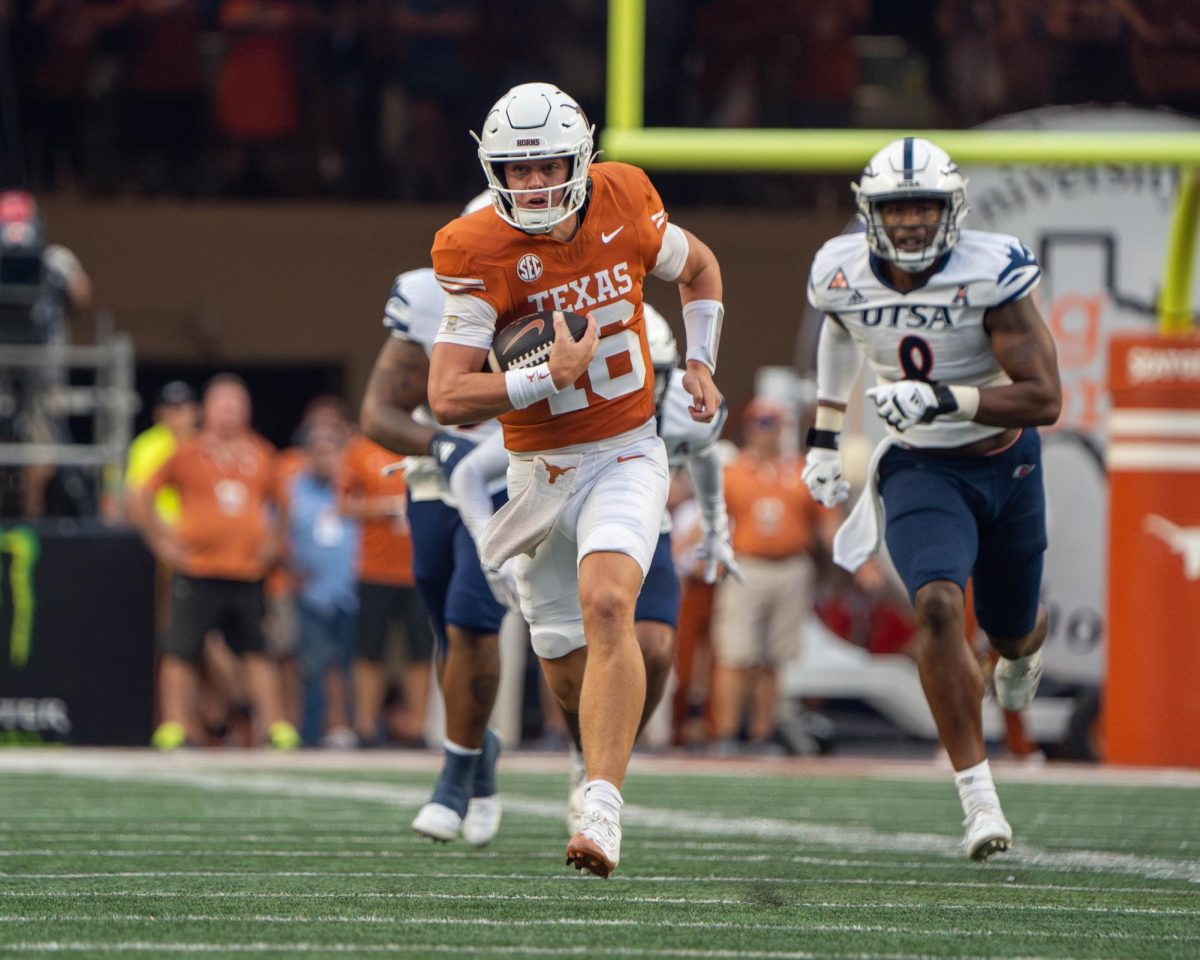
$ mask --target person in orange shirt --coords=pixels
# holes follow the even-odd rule
[[[580,828],[567,845],[567,862],[607,878],[620,860],[622,786],[644,705],[647,675],[634,627],[634,607],[656,547],[669,480],[666,450],[656,431],[653,375],[642,308],[644,283],[649,274],[678,285],[688,337],[684,381],[693,419],[707,424],[716,416],[722,400],[713,380],[724,308],[719,263],[705,243],[672,223],[655,188],[641,169],[620,163],[594,163],[593,129],[577,102],[550,83],[526,83],[509,90],[484,118],[478,153],[492,198],[491,206],[455,220],[437,233],[432,252],[434,273],[448,295],[430,361],[428,401],[440,424],[468,424],[499,417],[509,455],[508,482],[511,499],[494,517],[484,539],[481,562],[492,571],[513,564],[533,647],[561,707],[579,717],[587,776]],[[488,373],[486,362],[497,333],[530,313],[545,310],[586,313],[589,325],[576,342],[559,312],[547,360],[530,368]]]
[[[199,666],[206,632],[221,629],[229,646],[243,657],[249,688],[260,720],[276,748],[289,749],[299,745],[298,733],[284,718],[278,668],[264,653],[263,618],[263,580],[279,552],[274,529],[268,515],[277,489],[273,447],[250,428],[250,397],[244,382],[233,374],[219,374],[210,381],[203,396],[201,431],[181,445],[138,492],[135,518],[154,556],[173,570],[170,626],[163,642],[159,681],[162,723],[155,735],[155,744],[180,746],[195,727],[195,702]],[[174,528],[162,523],[152,505],[157,491],[168,484],[179,492],[180,516]]]
[[[401,471],[383,472],[396,459],[394,454],[360,434],[348,445],[342,472],[342,512],[362,521],[361,557],[358,571],[359,623],[357,646],[353,667],[355,692],[354,727],[360,743],[369,744],[379,740],[378,724],[385,693],[385,677],[382,663],[389,627],[402,627],[406,643],[403,685],[404,711],[400,735],[407,741],[422,741],[431,679],[431,662],[434,638],[427,613],[414,584],[412,544],[406,519],[406,487]]]
[[[711,697],[714,750],[725,755],[739,751],[736,739],[750,698],[750,715],[746,726],[749,752],[773,751],[778,701],[778,669],[799,654],[805,619],[812,610],[815,569],[811,554],[819,535],[828,544],[837,528],[839,517],[821,509],[812,498],[802,478],[803,458],[783,453],[782,440],[786,415],[782,407],[760,398],[747,407],[743,421],[745,444],[739,456],[725,470],[725,493],[735,555],[746,580],[743,585],[727,580],[718,585],[714,602],[712,638],[714,662]]]

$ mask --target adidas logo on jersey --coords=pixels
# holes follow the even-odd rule
[[[867,298],[857,290],[854,290],[848,301],[848,305],[855,305],[867,302]]]
[[[960,285],[952,302],[952,306],[969,306],[968,289],[966,285]]]

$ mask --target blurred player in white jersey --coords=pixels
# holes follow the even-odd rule
[[[965,815],[965,853],[977,861],[1010,847],[1013,831],[1002,813],[986,757],[981,718],[984,676],[964,641],[966,582],[973,577],[975,613],[999,659],[994,676],[997,699],[1005,709],[1020,710],[1033,698],[1041,673],[1047,613],[1039,602],[1046,531],[1038,426],[1054,424],[1060,414],[1061,394],[1054,342],[1030,295],[1041,277],[1035,256],[1014,236],[961,229],[967,209],[964,177],[946,153],[927,140],[909,137],[894,141],[873,157],[854,188],[866,233],[835,237],[814,258],[807,291],[811,303],[826,313],[818,348],[818,408],[815,427],[808,434],[805,479],[816,500],[829,507],[847,498],[848,486],[841,478],[838,440],[850,392],[865,355],[879,383],[867,391],[890,431],[871,460],[868,489],[835,540],[835,560],[855,570],[878,545],[881,497],[889,553],[916,609],[918,670],[941,740],[950,757]]]
[[[697,553],[704,564],[704,579],[711,584],[726,573],[741,581],[741,575],[734,560],[723,490],[723,467],[716,445],[726,421],[727,409],[723,402],[717,416],[709,423],[695,421],[687,411],[693,400],[684,388],[675,338],[665,318],[648,303],[643,303],[647,337],[654,374],[654,395],[658,434],[666,447],[669,469],[687,468],[700,508],[703,540]],[[660,702],[675,659],[675,634],[680,608],[680,584],[672,557],[670,513],[663,511],[658,542],[634,610],[635,630],[646,670],[646,698],[639,729],[644,726]],[[478,543],[492,514],[491,483],[506,472],[509,463],[502,436],[489,436],[463,459],[451,479],[451,489],[465,523]],[[573,742],[567,820],[569,834],[578,830],[586,776],[577,712],[563,710]]]
[[[361,429],[373,440],[396,453],[406,454],[407,514],[412,536],[414,574],[419,592],[433,622],[437,638],[439,677],[447,710],[443,768],[430,802],[423,806],[412,823],[415,833],[445,842],[460,836],[476,846],[489,842],[498,830],[501,810],[494,774],[500,745],[497,733],[486,725],[494,704],[499,674],[498,630],[505,609],[495,599],[481,570],[475,548],[450,497],[447,482],[459,460],[484,436],[499,429],[494,420],[469,429],[439,427],[427,408],[428,357],[442,316],[444,294],[430,269],[402,273],[394,283],[386,306],[384,323],[390,334],[378,357],[368,383],[361,414]]]

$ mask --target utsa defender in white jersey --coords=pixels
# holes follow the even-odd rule
[[[688,411],[694,400],[683,384],[684,371],[677,366],[680,359],[674,336],[665,318],[649,304],[643,304],[650,358],[654,373],[654,395],[658,434],[665,445],[670,469],[687,468],[700,505],[703,540],[698,552],[705,565],[705,578],[710,584],[726,573],[741,581],[741,574],[734,560],[724,496],[723,466],[716,446],[728,413],[723,401],[712,422],[697,422]],[[680,587],[670,548],[671,515],[664,510],[657,544],[634,610],[635,631],[646,670],[647,693],[639,730],[656,710],[675,660],[675,634],[680,606]],[[450,485],[463,518],[478,544],[493,510],[488,485],[507,470],[509,461],[501,437],[489,437],[468,454],[455,471]],[[577,712],[563,711],[573,742],[567,818],[568,833],[578,831],[586,780]]]
[[[461,835],[474,846],[488,843],[498,831],[501,811],[494,773],[500,748],[498,735],[486,725],[495,700],[499,671],[498,629],[505,610],[494,596],[480,566],[474,543],[450,498],[448,482],[455,468],[483,434],[500,432],[496,423],[468,429],[438,426],[428,408],[429,355],[441,320],[445,296],[429,269],[404,272],[394,281],[385,309],[384,325],[390,333],[370,376],[361,411],[361,426],[368,438],[397,453],[406,454],[407,516],[412,535],[414,577],[437,636],[439,677],[446,706],[446,733],[443,768],[430,801],[421,808],[412,824],[415,833],[444,843]]]
[[[879,383],[868,391],[890,432],[872,459],[868,489],[835,541],[835,560],[853,570],[877,546],[877,502],[882,501],[888,550],[915,606],[919,674],[942,741],[954,767],[965,814],[965,853],[978,861],[1010,847],[1013,833],[1001,810],[986,758],[981,717],[984,678],[964,639],[966,584],[971,578],[976,617],[1000,657],[994,674],[997,699],[1008,710],[1022,709],[1032,698],[1041,675],[1047,611],[1038,604],[1046,531],[1038,426],[1055,423],[1060,412],[1061,395],[1054,343],[1030,296],[1041,272],[1028,248],[1012,236],[961,230],[966,211],[966,182],[947,154],[928,140],[909,137],[891,143],[872,158],[854,189],[867,233],[834,238],[817,253],[809,278],[809,300],[826,314],[818,346],[818,412],[809,437],[804,477],[815,499],[829,507],[847,498],[848,486],[841,478],[838,440],[850,392],[865,354]]]

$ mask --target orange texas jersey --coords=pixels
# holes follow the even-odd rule
[[[668,219],[657,192],[641,169],[610,161],[590,167],[591,194],[581,228],[569,242],[525,233],[503,222],[490,207],[456,220],[438,232],[432,252],[434,271],[447,294],[477,296],[496,311],[495,333],[516,320],[537,310],[560,310],[593,315],[601,343],[588,369],[577,381],[549,399],[500,416],[507,449],[517,452],[539,451],[606,439],[637,428],[653,416],[653,376],[644,328],[642,305],[643,281],[657,261]]]

